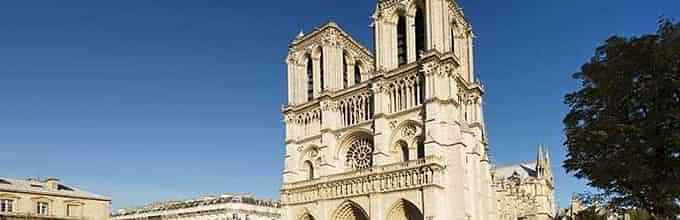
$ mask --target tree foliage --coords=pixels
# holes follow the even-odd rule
[[[605,213],[601,213],[597,208],[596,206],[592,206],[579,212],[576,217],[575,220],[607,220],[607,217]]]
[[[680,213],[680,23],[674,23],[667,19],[661,19],[657,33],[633,38],[613,36],[595,50],[595,54],[573,77],[582,82],[579,90],[566,95],[565,102],[571,108],[564,120],[568,152],[564,167],[578,178],[584,178],[589,181],[589,185],[600,190],[602,195],[613,207],[626,208],[637,207],[648,211],[658,218],[673,218]]]

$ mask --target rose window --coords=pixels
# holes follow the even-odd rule
[[[373,145],[369,140],[361,139],[360,140],[356,140],[351,143],[346,156],[346,161],[349,166],[356,169],[362,169],[372,167]]]

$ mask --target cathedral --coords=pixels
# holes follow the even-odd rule
[[[302,32],[290,43],[287,60],[288,102],[283,109],[285,128],[285,161],[281,191],[282,217],[286,220],[514,220],[520,219],[535,220],[553,219],[555,213],[553,181],[548,153],[540,146],[536,161],[495,168],[490,158],[483,113],[484,86],[475,78],[472,28],[458,4],[452,0],[378,0],[372,19],[375,50],[371,51],[354,39],[337,24],[330,22],[307,33]]]

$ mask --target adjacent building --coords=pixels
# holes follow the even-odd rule
[[[23,180],[0,177],[0,220],[108,220],[110,215],[111,198],[84,191],[69,185],[62,183],[57,178],[50,178],[43,180],[35,179],[29,179]]]
[[[557,212],[554,196],[554,181],[550,164],[549,154],[545,151],[543,146],[539,146],[537,160],[506,166],[493,167],[492,171],[493,187],[496,191],[495,200],[495,204],[498,215],[498,219],[535,219],[539,217],[554,217]]]
[[[539,158],[535,165],[524,164],[517,174],[505,172],[503,168],[493,169],[482,107],[485,89],[475,75],[472,27],[458,4],[452,0],[378,0],[372,17],[375,51],[367,49],[336,23],[330,22],[308,33],[300,33],[290,44],[287,58],[288,100],[283,109],[285,128],[285,157],[281,197],[284,219],[289,220],[498,220],[545,220],[554,218],[553,185],[547,158]]]
[[[143,207],[122,209],[112,215],[112,220],[279,220],[281,216],[280,204],[276,201],[255,199],[251,194],[225,194],[218,196],[205,196],[200,198],[178,201],[169,201],[157,202]]]

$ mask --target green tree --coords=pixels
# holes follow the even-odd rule
[[[571,108],[564,120],[568,153],[564,165],[567,171],[579,178],[585,178],[589,185],[599,190],[601,196],[613,207],[624,209],[636,207],[649,211],[652,216],[661,219],[675,218],[680,212],[680,23],[674,23],[667,19],[661,19],[657,33],[639,37],[627,38],[615,36],[610,38],[601,46],[595,50],[595,54],[573,77],[582,82],[579,90],[566,95],[565,102]]]
[[[592,206],[588,208],[583,210],[578,213],[575,219],[578,220],[607,220],[607,216],[604,214],[599,212],[596,206]]]
[[[634,210],[630,210],[626,213],[630,216],[630,220],[648,220],[653,219],[651,215],[647,212],[643,210],[639,209],[632,209]]]

